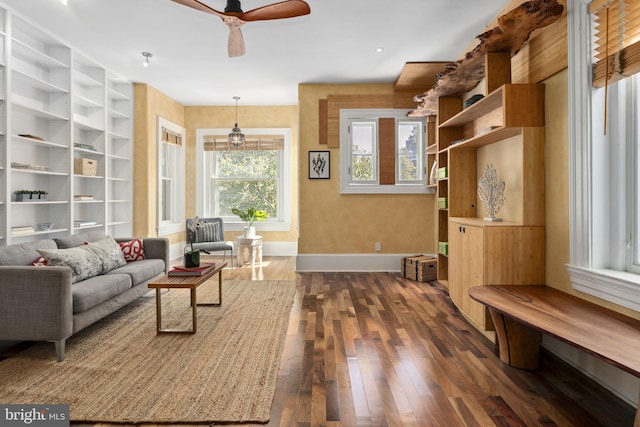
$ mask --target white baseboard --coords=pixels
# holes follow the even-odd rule
[[[401,259],[408,254],[384,254],[370,253],[368,254],[298,254],[296,261],[296,271],[301,272],[399,272]]]

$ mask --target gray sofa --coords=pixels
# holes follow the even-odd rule
[[[145,259],[131,262],[102,274],[72,283],[77,279],[69,266],[54,266],[40,267],[31,265],[41,254],[37,250],[47,251],[74,248],[89,242],[98,242],[106,237],[102,230],[55,239],[42,240],[0,247],[0,326],[0,340],[15,341],[54,341],[58,361],[64,360],[65,340],[72,335],[133,301],[148,291],[147,285],[151,280],[163,276],[169,269],[169,241],[163,238],[143,238]],[[128,241],[132,238],[114,238],[117,242]]]

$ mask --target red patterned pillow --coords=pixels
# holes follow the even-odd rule
[[[44,267],[49,266],[48,261],[47,259],[41,256],[32,262],[32,266]]]
[[[142,238],[137,238],[130,241],[124,242],[119,242],[119,245],[124,255],[125,261],[128,262],[136,261],[145,259],[144,251],[143,242]]]

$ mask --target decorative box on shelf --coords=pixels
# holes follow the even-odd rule
[[[438,247],[438,252],[443,255],[448,256],[448,242],[439,242]]]
[[[434,257],[426,255],[412,255],[414,256],[403,257],[401,261],[401,272],[402,276],[408,279],[421,282],[433,281],[437,279],[437,261]]]
[[[448,207],[448,198],[444,197],[439,197],[438,200],[438,205],[439,209],[447,209]]]
[[[440,179],[447,178],[448,176],[448,167],[440,167],[442,168],[438,168],[438,178]]]
[[[74,174],[80,175],[91,176],[96,176],[97,172],[97,165],[98,161],[93,159],[83,158],[74,158]]]

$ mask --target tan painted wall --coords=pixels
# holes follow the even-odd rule
[[[179,103],[165,95],[149,85],[136,83],[134,87],[134,109],[135,113],[134,138],[134,236],[157,236],[157,121],[159,116],[184,127],[184,107]],[[184,232],[167,236],[171,243],[176,243],[184,240]]]
[[[312,84],[300,84],[299,89],[300,121],[300,142],[299,163],[300,185],[300,236],[298,249],[300,254],[373,253],[375,242],[381,242],[381,253],[408,253],[435,252],[434,212],[434,195],[341,195],[339,181],[340,149],[330,149],[330,180],[308,180],[308,150],[329,150],[325,145],[319,145],[319,114],[318,101],[330,95],[351,94],[393,94],[393,84],[334,85]]]
[[[238,125],[241,129],[254,128],[291,128],[291,168],[292,172],[290,194],[292,195],[291,208],[292,228],[287,232],[274,232],[258,231],[264,236],[265,240],[282,242],[289,241],[297,241],[298,237],[298,171],[297,167],[298,151],[298,106],[238,106]],[[194,165],[196,160],[195,142],[196,130],[200,128],[221,128],[230,130],[235,121],[236,113],[235,106],[197,106],[193,107],[185,107],[185,125],[187,136],[187,171],[186,182],[196,182],[196,169],[188,165]],[[196,215],[196,200],[193,186],[192,190],[187,192],[187,200],[186,213],[187,217]],[[225,232],[227,239],[235,238],[240,232]],[[260,231],[260,223],[256,223],[256,227]]]

